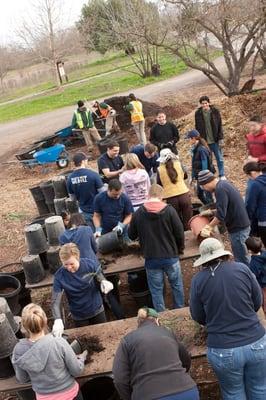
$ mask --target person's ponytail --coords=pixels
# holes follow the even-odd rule
[[[167,161],[165,165],[168,177],[169,177],[170,181],[174,184],[178,183],[177,182],[178,174],[175,168],[174,169],[174,164],[172,160],[171,159]]]

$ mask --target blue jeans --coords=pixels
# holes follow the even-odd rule
[[[196,387],[189,390],[182,392],[166,396],[162,397],[156,400],[198,400],[200,399],[199,394],[197,387]]]
[[[233,255],[234,255],[235,261],[245,263],[248,267],[250,263],[250,257],[245,243],[247,239],[249,236],[250,230],[250,226],[239,231],[231,233],[229,233]]]
[[[90,226],[93,231],[94,233],[95,231],[95,229],[92,218],[93,217],[93,213],[89,213],[87,212],[81,211],[82,214],[85,219],[86,222],[88,226]]]
[[[266,400],[266,334],[263,338],[251,344],[244,346],[228,349],[208,348],[207,357],[219,381],[223,397],[223,400]]]
[[[164,289],[164,272],[167,276],[172,290],[174,308],[180,308],[184,307],[184,296],[182,274],[179,260],[174,264],[169,266],[152,268],[146,268],[147,279],[149,288],[152,298],[154,308],[158,312],[165,310],[165,306],[163,293]]]
[[[218,143],[217,143],[208,144],[208,145],[211,151],[215,156],[216,159],[219,172],[219,177],[221,177],[225,175],[224,170],[224,163],[223,154],[221,148],[220,148]]]

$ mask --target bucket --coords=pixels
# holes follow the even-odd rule
[[[47,251],[47,258],[49,267],[49,271],[53,274],[61,267],[62,263],[60,259],[59,254],[60,246],[51,246]]]
[[[0,359],[0,379],[6,379],[11,377],[15,375],[15,372],[12,365],[11,360],[9,356],[1,358]]]
[[[5,298],[8,304],[13,315],[17,315],[20,311],[19,298],[19,294],[21,289],[21,285],[18,279],[17,279],[13,276],[6,274],[0,274],[0,297],[1,297]]]
[[[198,215],[200,212],[200,208],[202,207],[202,203],[198,202],[196,203],[192,203],[193,216]]]
[[[78,203],[76,200],[73,200],[69,198],[68,197],[65,201],[66,211],[67,209],[68,213],[72,214],[77,213],[79,212],[79,208]]]
[[[47,249],[47,243],[45,235],[41,225],[39,224],[31,224],[33,225],[29,225],[24,228],[24,232],[26,237],[26,241],[28,248],[30,254],[35,255],[45,252]]]
[[[204,216],[196,215],[189,220],[188,224],[191,230],[196,238],[199,238],[200,233],[203,228],[208,224],[209,224],[209,220],[208,217]]]
[[[45,224],[47,235],[49,246],[57,246],[60,244],[59,241],[59,236],[65,231],[65,227],[61,216],[53,216],[51,217],[50,217],[45,220]]]
[[[50,180],[51,181],[44,182],[40,184],[40,187],[42,192],[45,199],[46,204],[52,204],[55,197],[54,187],[52,181]]]
[[[104,377],[100,377],[94,378],[90,380],[83,385],[82,384],[81,390],[84,400],[119,400],[119,397],[114,385],[113,380],[111,377],[107,376],[102,376]]]
[[[62,212],[66,210],[66,206],[65,202],[67,198],[68,197],[64,197],[62,198],[55,198],[54,201],[54,205],[56,213],[56,214],[60,216]]]
[[[19,330],[19,325],[17,321],[15,319],[11,311],[6,299],[4,297],[0,297],[0,314],[5,314],[14,333],[16,334]]]
[[[130,291],[135,293],[144,292],[148,290],[149,290],[146,273],[145,269],[141,271],[135,272],[129,272],[128,275],[128,281],[129,289]]]
[[[39,282],[44,279],[45,275],[45,271],[44,269],[40,258],[39,255],[27,255],[22,258],[22,264],[25,275],[26,281],[29,284],[34,284]]]
[[[118,235],[116,231],[112,231],[110,232],[105,234],[99,237],[97,240],[98,249],[100,253],[104,254],[117,250],[121,249],[123,242],[122,244],[122,239],[121,235]]]
[[[0,314],[0,344],[1,342],[0,351],[0,358],[4,358],[10,356],[12,353],[15,346],[18,341],[13,331],[5,314]]]
[[[152,298],[149,290],[145,290],[147,291],[139,292],[135,292],[129,291],[132,296],[136,302],[138,308],[147,307],[153,307]]]
[[[65,176],[57,176],[52,180],[55,196],[55,198],[58,199],[66,197],[68,197],[68,194],[67,189]]]

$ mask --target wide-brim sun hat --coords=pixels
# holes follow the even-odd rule
[[[171,159],[174,160],[178,160],[178,156],[173,153],[169,148],[165,148],[160,151],[160,155],[158,159],[157,158],[157,162],[161,163],[165,163],[169,160]]]
[[[225,250],[222,242],[215,238],[208,238],[204,240],[203,240],[199,246],[200,256],[193,264],[193,267],[198,267],[206,263],[226,255],[231,255],[233,254],[229,251]]]

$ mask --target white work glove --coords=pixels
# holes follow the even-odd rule
[[[56,337],[61,337],[64,331],[64,325],[62,319],[55,319],[52,330],[52,334]]]
[[[88,354],[88,350],[84,350],[81,354],[77,355],[77,358],[83,361],[84,362],[85,362]]]
[[[200,235],[201,237],[206,238],[210,237],[213,231],[213,227],[208,224],[201,230]]]
[[[113,228],[113,231],[116,231],[118,235],[122,235],[123,232],[126,225],[121,222],[118,222],[117,226]]]
[[[114,286],[113,286],[112,282],[111,282],[107,280],[102,280],[100,284],[101,289],[102,293],[107,294],[112,290],[113,290]]]
[[[199,215],[202,216],[210,217],[214,216],[215,212],[214,210],[209,209],[201,211]]]

